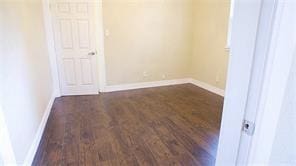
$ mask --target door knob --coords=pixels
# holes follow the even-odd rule
[[[88,55],[92,56],[96,55],[96,52],[89,52]]]

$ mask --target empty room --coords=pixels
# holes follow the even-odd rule
[[[293,88],[294,51],[296,40],[296,31],[290,25],[296,25],[292,20],[295,15],[295,4],[285,5],[278,5],[281,1],[257,0],[259,1],[235,0],[0,0],[1,73],[0,78],[0,166],[12,165],[37,166],[74,165],[110,165],[114,166],[127,165],[185,165],[216,166],[245,165],[294,164],[295,151],[284,149],[284,142],[293,142],[283,128],[293,122],[292,118],[288,121],[294,107],[288,105],[296,100],[289,93]],[[289,44],[283,44],[286,39],[295,35]],[[272,109],[271,114],[264,113]]]

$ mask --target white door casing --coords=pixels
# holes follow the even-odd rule
[[[261,8],[261,4],[262,0],[236,0],[234,4],[232,24],[232,28],[230,48],[230,58],[229,62],[227,84],[225,93],[225,97],[219,141],[216,163],[217,166],[232,166],[236,165],[237,156],[240,143],[242,124],[244,116],[248,93],[254,55],[256,40]]]
[[[251,144],[247,164],[252,165],[273,165],[270,161],[271,154],[273,147],[274,140],[276,135],[277,127],[283,107],[286,90],[290,91],[293,89],[286,89],[288,84],[289,78],[296,52],[296,4],[295,0],[278,0],[278,6],[276,11],[275,24],[271,41],[271,44],[268,56],[269,56],[266,67],[266,71],[264,78],[263,86],[258,106],[259,107],[256,119],[256,129]],[[289,163],[283,163],[281,164],[277,163],[274,165],[294,165],[292,159]],[[294,148],[292,144],[290,148]],[[286,152],[278,152],[282,154]]]
[[[244,119],[250,122],[255,123],[256,116],[257,116],[259,100],[260,100],[261,92],[263,85],[264,77],[266,69],[266,65],[269,57],[268,58],[269,47],[270,49],[271,37],[273,32],[275,20],[275,14],[277,7],[277,0],[263,0],[261,5],[261,9],[259,23],[257,32],[256,43],[256,47],[254,53],[254,58],[252,66],[252,72],[251,74],[247,100],[244,117]],[[241,136],[239,149],[237,161],[237,165],[245,165],[248,161],[249,149],[251,145],[251,141],[253,136],[246,133],[242,132]]]
[[[276,63],[272,62],[272,55],[276,47],[273,43],[278,41],[274,32],[278,27],[276,22],[279,17],[279,11],[277,14],[278,4],[278,0],[261,0],[257,1],[249,0],[237,0],[234,17],[238,18],[234,23],[246,27],[240,27],[236,25],[233,32],[234,34],[232,42],[233,55],[230,66],[226,93],[226,97],[224,109],[217,161],[216,165],[268,165],[267,162],[258,162],[260,158],[267,158],[266,142],[270,142],[270,137],[264,141],[259,142],[260,146],[254,144],[252,140],[259,135],[266,135],[271,126],[266,127],[264,131],[259,131],[261,120],[258,121],[258,113],[262,112],[261,105],[266,103],[261,98],[265,97],[264,91],[269,83],[272,84],[276,82],[268,79],[270,64],[274,67],[278,63],[283,61],[285,62],[289,61],[286,55],[281,55],[282,60],[277,60]],[[254,136],[246,134],[242,131],[242,124],[243,118],[256,124]],[[273,95],[267,95],[271,98],[275,98],[278,100],[273,100],[273,110],[280,101],[280,97],[274,93],[283,88],[278,87],[269,89],[273,92]],[[255,40],[249,41],[243,45],[238,39],[243,40],[254,38],[255,36]],[[274,78],[283,81],[283,78],[279,79],[281,74],[283,77],[284,71]],[[290,63],[286,63],[285,67],[276,70],[277,72],[282,71]],[[249,19],[243,19],[238,13],[246,13],[243,15]],[[250,33],[254,25],[257,25],[252,34]],[[281,44],[287,46],[287,43],[281,41]],[[245,68],[248,63],[250,68]],[[245,54],[247,50],[252,52]],[[254,153],[254,149],[260,150]],[[245,78],[244,82],[239,82]],[[267,110],[272,112],[272,109]],[[242,69],[249,69],[244,71]],[[248,36],[243,35],[248,34]]]
[[[51,8],[53,21],[55,41],[55,47],[57,59],[59,75],[60,87],[62,95],[77,95],[98,94],[98,83],[96,42],[95,19],[95,8],[96,6],[94,1],[79,1],[57,0],[51,2]]]
[[[15,163],[17,163],[15,158],[15,154],[12,146],[10,137],[6,123],[4,118],[3,111],[4,111],[2,106],[1,99],[0,101],[0,139],[0,165],[18,165]]]

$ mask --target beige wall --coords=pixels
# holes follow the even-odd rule
[[[109,36],[105,36],[105,47],[106,65],[107,85],[111,85],[152,81],[167,79],[189,78],[190,77],[217,87],[223,89],[225,86],[228,61],[228,53],[225,49],[227,42],[227,35],[228,21],[230,6],[230,0],[147,0],[103,0],[103,6],[104,28],[109,31]],[[146,73],[146,78],[143,73]]]
[[[131,83],[151,81],[156,81],[164,79],[171,79],[184,78],[189,76],[189,71],[190,59],[192,48],[192,6],[189,0],[112,0],[103,0],[103,6],[104,28],[110,31],[110,36],[105,37],[105,46],[107,85]],[[146,71],[147,77],[143,76]]]
[[[1,74],[0,72],[1,86],[0,99],[2,103],[4,116],[15,155],[16,159],[19,164],[23,163],[30,147],[32,143],[53,90],[48,57],[43,21],[42,7],[41,0],[0,0],[0,40],[1,45],[0,60]]]
[[[227,42],[228,21],[229,17],[230,7],[230,0],[196,0],[194,4],[194,29],[193,34],[194,38],[193,43],[193,49],[191,69],[191,73],[193,78],[219,88],[225,89],[226,77],[227,73],[228,61],[228,53],[225,49]]]

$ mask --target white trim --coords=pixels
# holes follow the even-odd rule
[[[241,133],[241,126],[244,118],[251,77],[253,66],[254,54],[256,47],[257,35],[258,29],[261,25],[260,21],[261,13],[261,5],[263,0],[236,0],[233,6],[233,14],[230,47],[230,56],[228,68],[227,83],[226,87],[224,105],[221,125],[219,141],[216,159],[216,166],[235,165],[239,165],[237,163],[238,151],[240,147]]]
[[[257,35],[255,53],[254,51],[254,56],[251,75],[250,80],[249,89],[245,111],[244,120],[255,123],[256,115],[257,117],[257,112],[260,112],[260,108],[258,107],[264,86],[263,84],[269,59],[270,59],[269,52],[270,47],[275,49],[275,46],[271,46],[271,42],[273,34],[273,31],[275,27],[275,18],[277,6],[277,0],[263,0],[262,3],[260,18]],[[250,148],[253,137],[245,133],[242,133],[241,136],[239,150],[238,152],[237,165],[246,165],[247,163]],[[256,129],[257,131],[257,124]]]
[[[185,79],[166,80],[150,82],[145,82],[128,84],[114,85],[109,86],[105,86],[103,93],[104,92],[110,92],[121,91],[139,89],[148,88],[157,87],[174,85],[187,84],[189,83],[194,85],[211,92],[221,96],[224,96],[224,90],[218,88],[206,83],[190,78],[183,78]]]
[[[174,80],[165,80],[161,81],[147,82],[135,83],[131,84],[127,84],[117,85],[107,86],[104,88],[104,92],[110,92],[121,91],[137,89],[148,88],[157,87],[173,85],[183,84],[190,83],[190,79],[178,79]]]
[[[13,166],[17,165],[12,145],[10,139],[9,133],[6,125],[3,113],[3,109],[1,105],[0,106],[0,141],[0,154],[4,165],[9,165]],[[0,164],[1,166],[1,162]]]
[[[231,0],[230,7],[229,19],[228,24],[227,40],[226,47],[225,45],[225,50],[229,52],[230,50],[231,45],[232,29],[233,16],[234,12],[234,6],[235,0]]]
[[[45,128],[46,124],[52,108],[52,106],[56,97],[59,95],[57,91],[54,91],[54,92],[51,97],[45,111],[37,132],[33,141],[30,148],[23,165],[25,166],[29,166],[33,164],[32,163],[34,159],[36,153],[40,142]]]
[[[51,72],[53,81],[54,91],[56,91],[57,95],[57,96],[61,96],[60,85],[60,83],[58,71],[58,66],[56,57],[55,45],[54,38],[53,23],[51,17],[50,8],[50,4],[49,0],[43,0],[43,4],[44,30],[45,28],[47,42],[48,54],[50,62]]]
[[[293,63],[293,59],[296,53],[295,47],[296,45],[296,32],[294,28],[296,26],[295,15],[295,11],[296,5],[294,1],[279,0],[278,2],[278,6],[274,31],[271,41],[272,42],[270,47],[269,54],[270,57],[267,62],[266,73],[264,77],[263,87],[259,103],[257,116],[255,121],[256,125],[256,129],[254,134],[247,164],[273,165],[270,161],[274,140],[276,135],[278,122],[280,117],[284,100],[286,90],[288,82]]]
[[[98,77],[98,90],[99,92],[103,92],[106,85],[106,67],[105,63],[104,44],[104,40],[103,13],[102,4],[102,0],[97,0],[95,14],[96,18],[95,25],[96,29],[95,34],[96,32],[96,38],[97,56],[97,67],[99,76]]]
[[[191,83],[199,87],[211,92],[221,96],[224,97],[225,91],[221,89],[206,83],[198,80],[192,79],[191,78],[190,83]]]

